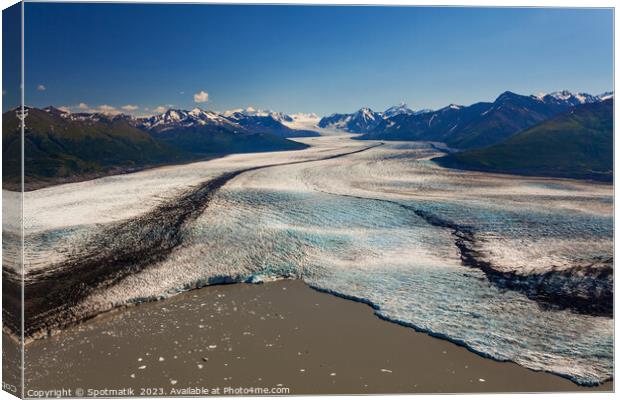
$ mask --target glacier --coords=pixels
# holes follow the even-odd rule
[[[302,151],[233,155],[204,162],[166,167],[47,188],[24,193],[26,279],[36,280],[61,265],[73,265],[94,255],[101,243],[123,247],[108,236],[118,227],[151,215],[154,209],[170,207],[209,180],[241,170],[215,191],[204,209],[178,227],[179,244],[169,249],[165,256],[91,290],[70,307],[75,321],[129,304],[168,297],[183,291],[212,284],[283,278],[301,279],[316,289],[371,304],[379,317],[458,343],[479,354],[499,360],[510,360],[531,369],[551,372],[585,385],[594,385],[613,377],[613,318],[606,310],[573,308],[553,297],[581,296],[580,288],[587,284],[589,296],[607,295],[613,282],[613,189],[611,185],[571,180],[524,177],[449,170],[436,166],[430,159],[442,153],[435,144],[422,142],[361,142],[342,132],[325,131],[321,137],[296,139],[312,146]],[[493,268],[487,271],[464,262],[464,253]],[[138,227],[128,233],[141,237]]]

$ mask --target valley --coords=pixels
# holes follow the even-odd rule
[[[73,300],[30,315],[32,338],[40,338],[57,329],[122,306],[167,298],[184,291],[220,283],[299,279],[321,291],[372,304],[379,317],[462,344],[474,352],[499,360],[510,360],[532,369],[549,371],[590,386],[611,378],[612,355],[613,320],[594,296],[578,308],[569,299],[598,293],[603,306],[612,292],[612,188],[608,185],[561,179],[528,178],[444,169],[430,160],[442,154],[431,142],[372,142],[356,140],[350,135],[331,131],[331,135],[297,140],[310,147],[301,151],[233,155],[209,161],[150,170],[26,192],[23,204],[30,217],[26,224],[26,279],[30,302],[46,301],[31,288],[49,286],[60,273],[69,275],[92,262],[103,265],[100,255],[117,254],[116,269],[91,270],[94,283]],[[208,206],[191,202],[179,208],[195,214],[173,229],[163,222],[154,224],[152,233],[146,228],[153,212],[162,214],[153,221],[164,221],[174,216],[173,209],[224,177],[219,189],[209,192]],[[122,248],[136,249],[132,242],[145,246],[139,257],[123,255]],[[164,237],[168,251],[148,239]],[[582,349],[578,355],[571,350],[575,345]],[[468,264],[464,254],[477,260]]]

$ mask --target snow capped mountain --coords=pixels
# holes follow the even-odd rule
[[[187,125],[196,119],[190,117],[188,112],[183,110],[178,110],[170,109],[161,114],[150,117],[144,118],[142,121],[142,126],[148,129],[154,129],[158,127],[167,128],[165,127],[171,128],[175,126]]]
[[[399,105],[390,107],[382,113],[384,118],[389,119],[399,115],[405,115],[409,116],[422,114],[432,112],[434,111],[431,109],[426,109],[414,110],[408,107],[408,105],[404,103],[400,103]]]
[[[171,129],[198,126],[204,126],[208,125],[224,128],[235,131],[242,129],[238,125],[232,122],[228,119],[214,112],[195,108],[190,111],[175,109],[170,109],[161,114],[150,117],[140,119],[140,126],[143,128],[160,132]]]
[[[367,107],[362,108],[356,112],[351,114],[333,114],[322,119],[318,126],[328,128],[349,130],[352,128],[361,131],[369,128],[373,129],[379,125],[383,125],[385,120],[392,118],[399,115],[415,115],[432,111],[427,109],[415,111],[410,108],[403,102],[398,105],[390,107],[383,112],[375,112]]]
[[[44,111],[50,114],[54,114],[62,116],[66,116],[70,114],[71,113],[67,110],[62,108],[58,108],[51,106],[50,106],[43,108],[43,112]],[[29,109],[28,105],[27,107],[26,105],[25,109]]]
[[[316,127],[341,130],[356,133],[388,134],[400,137],[407,133],[423,135],[428,129],[437,130],[446,135],[483,123],[485,119],[491,120],[504,118],[501,126],[521,126],[512,120],[524,119],[530,123],[579,105],[604,101],[614,97],[614,92],[606,92],[595,96],[585,93],[573,93],[567,90],[548,93],[542,93],[538,95],[521,95],[508,91],[500,94],[494,102],[481,102],[466,106],[451,104],[436,111],[425,109],[415,111],[403,103],[388,108],[382,112],[376,112],[366,106],[353,113],[345,114],[337,113],[321,118],[314,114],[289,114],[268,110],[255,109],[250,107],[217,112],[195,108],[189,111],[180,109],[169,109],[162,113],[147,117],[138,117],[122,114],[86,113],[73,113],[67,108],[46,107],[42,111],[75,121],[90,122],[125,120],[134,127],[159,133],[174,129],[204,127],[213,128],[213,131],[228,131],[236,133],[268,133],[283,137],[316,136]]]
[[[284,114],[279,113],[265,112],[227,111],[224,115],[227,120],[231,122],[247,128],[251,126],[276,126],[281,125],[280,119],[291,119],[288,116],[284,117]]]
[[[139,119],[135,125],[140,128],[159,133],[175,130],[178,134],[179,129],[185,129],[189,131],[204,127],[208,131],[218,132],[249,133],[269,134],[281,137],[299,137],[318,136],[318,133],[304,127],[290,127],[285,124],[294,124],[294,118],[281,112],[257,110],[250,107],[246,109],[238,109],[226,111],[222,113],[195,108],[190,111],[178,109],[170,109],[161,114]],[[207,132],[203,128],[201,132]]]
[[[455,110],[459,110],[463,108],[463,106],[454,104],[449,104],[449,105],[438,110],[437,112],[443,112]]]
[[[359,110],[353,115],[353,119],[359,119],[361,123],[362,122],[371,123],[377,120],[382,118],[381,114],[373,111],[369,108],[368,107],[364,107]]]
[[[281,112],[269,112],[271,113],[267,114],[276,120],[282,123],[287,122],[293,122],[293,118],[291,116]]]
[[[224,117],[236,119],[242,116],[255,117],[253,116],[262,117],[270,117],[277,121],[282,122],[292,122],[294,118],[284,113],[270,110],[266,110],[254,109],[253,107],[249,107],[244,109],[242,108],[224,111],[222,114]]]
[[[452,104],[438,110],[419,114],[399,114],[386,119],[386,125],[381,125],[376,129],[367,131],[360,139],[384,140],[429,140],[443,142],[454,148],[465,149],[482,147],[497,143],[520,131],[524,130],[551,118],[577,108],[600,102],[613,97],[613,93],[605,93],[595,96],[584,93],[575,94],[568,91],[562,91],[535,96],[531,95],[521,95],[506,90],[492,102],[480,102],[465,106]]]
[[[131,116],[123,114],[118,114],[90,113],[73,113],[68,109],[62,107],[58,108],[53,106],[48,106],[41,109],[41,110],[49,114],[58,116],[71,121],[92,122],[107,121],[124,120],[131,121],[135,121],[135,118]],[[31,109],[31,107],[26,106],[25,109]]]
[[[386,118],[390,118],[395,116],[398,115],[404,114],[405,115],[414,115],[416,111],[414,111],[408,107],[405,103],[400,103],[399,105],[395,106],[393,106],[389,108],[383,112],[383,116]]]
[[[429,113],[433,112],[434,110],[426,108],[424,109],[422,109],[414,111],[413,115],[417,115]]]
[[[385,125],[386,121],[382,114],[372,111],[369,107],[364,107],[352,114],[333,114],[320,120],[318,126],[322,128],[339,129],[357,133],[363,133],[375,129],[380,126]]]
[[[547,94],[538,95],[537,97],[545,103],[566,105],[573,106],[581,104],[595,103],[601,101],[599,97],[595,96],[585,93],[573,93],[567,90],[561,90],[563,91],[558,91]]]
[[[204,122],[209,120],[214,121],[221,123],[227,122],[226,120],[218,114],[211,111],[206,111],[199,108],[195,108],[187,113],[187,116],[192,118],[200,122]]]

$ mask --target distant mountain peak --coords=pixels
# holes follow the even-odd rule
[[[509,100],[522,97],[525,97],[523,96],[511,91],[505,91],[499,95],[496,99],[495,102],[500,102]]]
[[[415,113],[412,109],[410,109],[406,103],[402,102],[398,104],[398,105],[390,107],[383,112],[383,114],[386,118],[390,118],[399,115],[403,114],[407,115],[411,115]]]
[[[293,122],[293,118],[287,114],[280,112],[269,110],[254,109],[253,107],[248,107],[246,108],[241,108],[224,111],[221,115],[227,118],[239,119],[246,117],[270,117],[277,121],[282,122]]]
[[[141,127],[151,130],[163,131],[175,128],[210,125],[224,127],[234,130],[239,130],[238,126],[226,118],[217,113],[196,107],[190,111],[179,109],[169,109],[162,113],[154,115],[150,117],[140,118],[139,121]]]
[[[70,111],[69,111],[65,109],[58,108],[50,105],[44,108],[43,107],[43,111],[47,112],[47,113],[59,115],[70,114]]]
[[[454,105],[453,103],[438,110],[438,112],[442,112],[454,110],[459,110],[463,108],[463,106],[455,104]]]
[[[381,118],[379,114],[374,112],[373,110],[368,107],[363,107],[355,113],[355,116],[358,117],[362,118],[368,121],[374,121],[378,118]]]
[[[587,93],[580,92],[574,93],[568,90],[564,89],[564,90],[557,91],[546,94],[542,93],[536,96],[539,99],[544,102],[559,104],[563,104],[573,106],[581,104],[586,104],[593,103],[601,101],[600,96],[594,96]]]
[[[362,133],[375,128],[386,123],[386,121],[381,113],[374,112],[373,110],[368,107],[364,107],[352,114],[333,114],[320,120],[318,126],[322,128],[340,129],[352,132]]]
[[[361,125],[352,123],[351,116],[344,115],[337,118],[324,119],[319,126],[328,125],[356,133],[364,133],[361,139],[414,140],[425,140],[442,141],[452,147],[461,149],[479,147],[498,142],[513,134],[561,113],[566,112],[579,105],[591,103],[595,104],[612,95],[608,94],[593,96],[583,93],[574,94],[566,90],[551,94],[531,95],[521,95],[511,91],[502,92],[493,102],[479,102],[466,106],[451,104],[437,110],[424,113],[414,113],[410,115],[401,115],[397,118],[390,118],[383,113],[383,123],[369,125],[364,132]]]
[[[574,95],[573,94],[573,93],[568,90],[564,89],[564,90],[557,91],[547,94],[555,98],[562,99],[567,99]]]

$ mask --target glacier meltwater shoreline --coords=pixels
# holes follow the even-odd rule
[[[525,178],[445,170],[427,160],[438,154],[435,147],[425,143],[390,143],[361,152],[355,152],[369,146],[344,136],[303,139],[313,147],[305,151],[232,156],[217,160],[55,187],[26,193],[24,201],[25,213],[34,217],[25,222],[27,273],[44,277],[51,265],[89,254],[83,246],[115,225],[142,216],[192,190],[196,185],[234,170],[246,169],[217,190],[205,211],[179,228],[180,243],[165,257],[108,284],[99,285],[72,307],[71,313],[97,313],[129,303],[166,297],[180,291],[228,280],[235,281],[261,276],[297,278],[320,290],[372,304],[380,317],[459,343],[480,354],[499,360],[510,360],[532,369],[549,371],[589,386],[613,377],[613,318],[559,307],[544,307],[523,292],[496,286],[481,269],[464,267],[452,230],[430,224],[419,213],[427,213],[475,230],[477,255],[503,273],[537,276],[550,272],[579,271],[585,281],[610,265],[613,254],[613,189],[608,185],[553,179]],[[344,157],[329,159],[329,155],[352,153]]]

